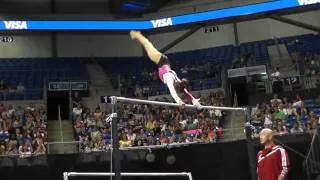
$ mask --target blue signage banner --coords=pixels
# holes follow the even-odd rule
[[[275,0],[262,3],[248,5],[244,6],[234,7],[222,9],[203,12],[183,15],[152,20],[143,20],[121,21],[52,21],[30,21],[8,20],[4,20],[0,21],[0,30],[6,30],[10,31],[15,30],[131,30],[133,29],[138,30],[142,30],[153,29],[170,26],[174,26],[193,23],[232,17],[255,14],[284,9],[293,8],[313,4],[320,3],[320,0]]]

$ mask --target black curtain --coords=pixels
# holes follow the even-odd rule
[[[60,103],[61,116],[62,120],[64,120],[68,119],[69,115],[69,92],[67,91],[58,91],[54,92],[48,92],[47,95],[47,115],[48,120],[57,120],[58,118],[58,106]]]
[[[238,78],[234,78],[230,79],[231,87],[232,98],[233,97],[237,94],[237,99],[239,107],[240,106],[244,106],[248,105],[248,93],[246,79],[245,77],[236,77]],[[232,103],[234,103],[234,97],[232,100]]]

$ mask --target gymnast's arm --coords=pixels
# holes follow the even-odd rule
[[[187,88],[184,88],[184,92],[187,97],[190,101],[193,101],[195,99],[191,93]]]
[[[198,99],[194,98],[190,91],[186,88],[184,88],[184,92],[189,100],[191,101],[193,105],[198,106],[196,107],[201,108],[201,105],[199,101],[201,99]]]
[[[175,89],[174,84],[174,79],[172,78],[170,73],[167,73],[163,75],[164,81],[168,88],[172,97],[175,101],[176,103],[180,104],[184,104],[184,103],[178,95]]]

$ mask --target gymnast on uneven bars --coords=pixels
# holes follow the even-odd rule
[[[142,35],[140,31],[130,31],[130,35],[132,40],[137,40],[143,47],[147,53],[148,57],[156,64],[158,65],[158,71],[159,77],[163,83],[167,86],[169,90],[171,95],[177,104],[184,106],[185,104],[183,100],[178,96],[177,92],[183,92],[185,93],[187,98],[192,102],[192,104],[198,108],[201,108],[201,104],[199,103],[199,99],[194,98],[188,89],[188,82],[187,80],[183,78],[183,79],[178,78],[177,74],[171,68],[169,60],[167,56],[159,52],[153,45],[146,37]]]

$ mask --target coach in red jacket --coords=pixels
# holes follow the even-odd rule
[[[284,148],[274,144],[273,139],[273,131],[270,129],[265,128],[261,131],[259,135],[260,135],[260,142],[263,146],[264,144],[264,149],[260,151],[259,152],[257,156],[257,170],[258,180],[286,180],[288,179],[288,175],[289,161],[288,156]]]

